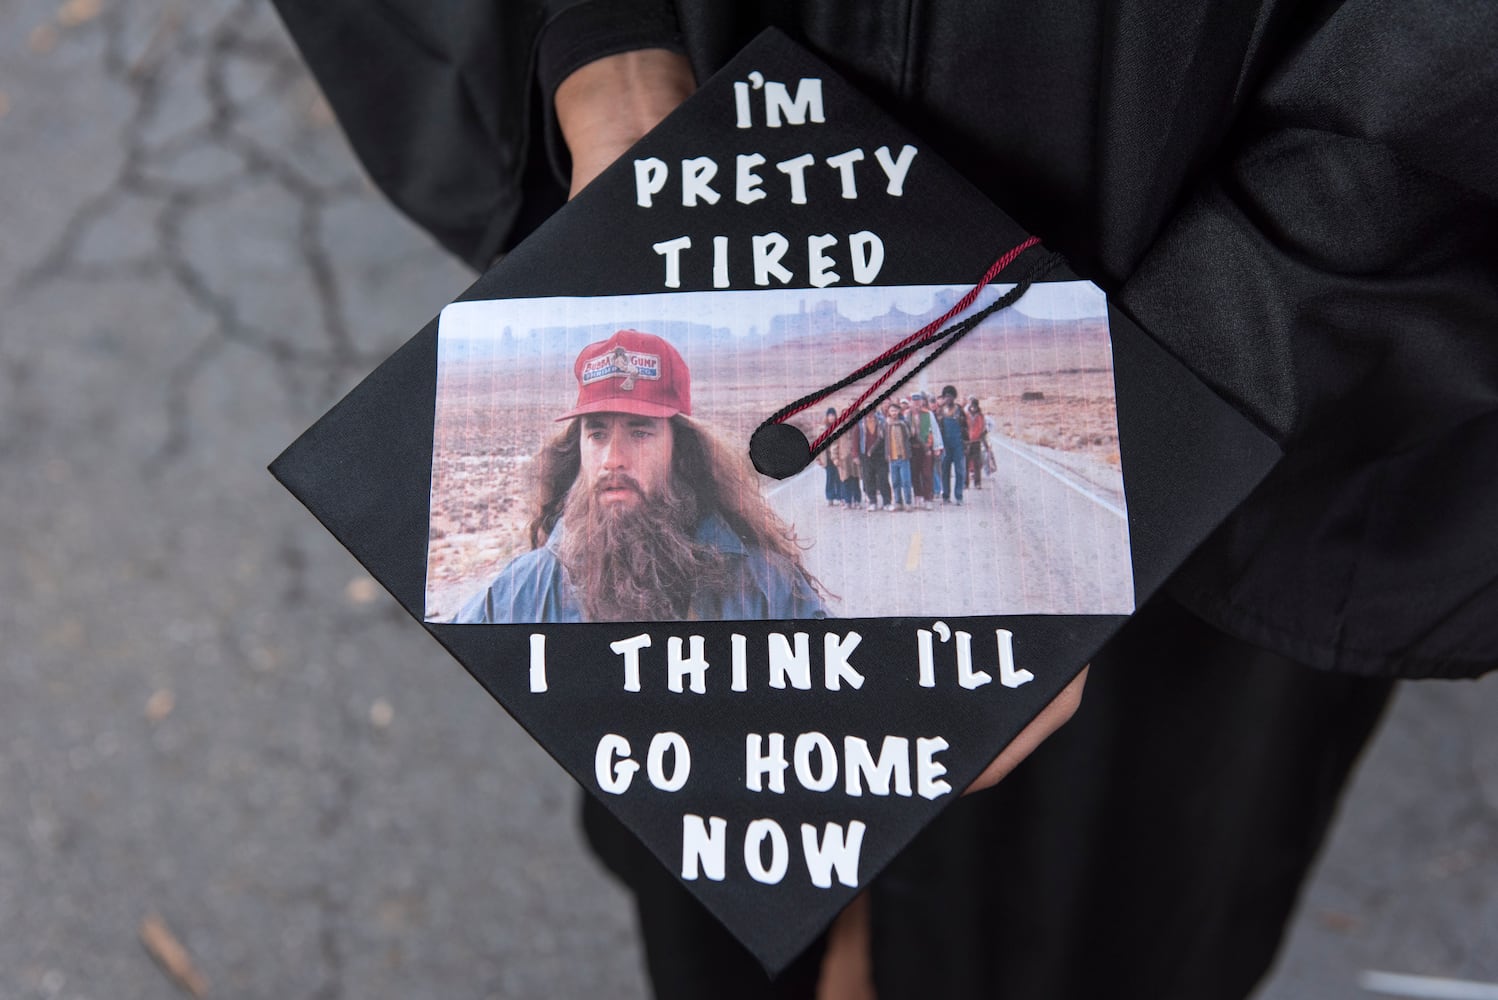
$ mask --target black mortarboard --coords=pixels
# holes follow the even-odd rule
[[[775,31],[765,34],[336,405],[273,464],[272,471],[591,794],[597,795],[772,972],[781,968],[1052,699],[1258,481],[1278,456],[1273,445],[1119,311],[828,67]],[[861,430],[852,416],[899,386],[980,396],[987,424],[929,411]],[[756,430],[807,449],[773,478],[718,476],[728,459],[742,464]],[[929,475],[967,503],[905,504],[900,461],[916,487]],[[680,363],[690,371],[691,417],[653,417],[682,406],[610,404],[682,391]],[[838,384],[929,325],[902,362]],[[654,607],[647,620],[589,621],[617,607]],[[668,517],[687,545],[653,545]],[[830,403],[843,421],[828,429],[818,417]],[[982,489],[957,486],[976,470]]]

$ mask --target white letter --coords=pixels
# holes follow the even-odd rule
[[[863,795],[861,779],[866,777],[870,793],[883,796],[890,794],[891,777],[898,795],[911,796],[911,790],[908,754],[908,738],[887,735],[884,739],[877,765],[870,755],[866,740],[852,736],[845,736],[844,748],[845,790],[848,795],[856,797]]]
[[[829,234],[808,236],[809,278],[810,284],[819,288],[835,283],[839,280],[839,275],[831,269],[836,262],[823,252],[836,243],[836,238]]]
[[[898,197],[903,195],[903,183],[911,163],[917,152],[916,148],[908,144],[903,146],[897,160],[891,158],[889,148],[881,145],[875,152],[875,157],[888,179],[887,194]]]
[[[918,636],[919,685],[926,688],[935,687],[933,653],[932,632],[925,629],[919,629]]]
[[[665,286],[669,288],[680,288],[680,255],[682,251],[691,248],[692,242],[689,236],[682,236],[675,239],[652,244],[652,249],[659,254],[666,257]]]
[[[992,682],[992,676],[983,670],[974,671],[972,666],[971,635],[959,629],[956,633],[956,653],[959,685],[965,689],[972,690]]]
[[[794,102],[789,98],[788,89],[783,83],[771,82],[765,85],[767,123],[769,127],[781,127],[781,114],[790,125],[803,125],[808,118],[815,123],[825,122],[823,112],[821,80],[816,78],[803,78],[798,83]]]
[[[715,176],[718,169],[714,160],[706,155],[682,160],[682,203],[684,207],[695,207],[699,198],[711,205],[716,204],[720,195],[710,187],[709,183]]]
[[[762,776],[769,775],[769,791],[780,794],[785,790],[784,775],[788,765],[784,751],[784,735],[780,733],[770,733],[768,742],[769,748],[768,754],[762,754],[761,749],[762,738],[759,734],[749,733],[746,739],[746,788],[757,793],[762,790]]]
[[[794,635],[795,651],[782,633],[769,633],[768,640],[770,687],[784,690],[788,677],[793,688],[807,690],[811,688],[810,671],[809,638],[807,633],[797,631]]]
[[[742,204],[750,204],[766,197],[766,193],[759,189],[762,179],[754,172],[754,168],[765,163],[767,158],[760,154],[739,154],[736,158],[736,200]]]
[[[861,637],[858,633],[850,631],[842,641],[833,632],[824,635],[824,682],[827,690],[841,690],[841,682],[844,678],[855,689],[861,689],[865,678],[848,663],[848,658],[861,641]]]
[[[806,790],[821,792],[827,791],[835,785],[838,773],[838,763],[835,748],[829,739],[818,731],[799,734],[794,746],[794,768],[798,780]],[[812,750],[819,751],[821,759],[820,774],[813,776],[810,759]]]
[[[861,844],[866,827],[861,821],[853,820],[849,825],[845,840],[842,825],[830,822],[825,824],[823,839],[819,845],[814,825],[802,823],[801,828],[803,851],[813,885],[820,888],[831,888],[831,873],[834,868],[842,885],[856,888],[858,881],[858,869]]]
[[[789,177],[791,189],[791,204],[807,204],[804,171],[816,162],[813,154],[807,153],[802,155],[776,164],[776,168]]]
[[[862,231],[849,236],[850,253],[854,280],[861,284],[869,284],[873,282],[882,268],[885,255],[882,240],[871,231]]]
[[[652,739],[647,756],[647,775],[652,785],[661,791],[672,792],[680,790],[686,784],[691,768],[690,753],[686,742],[679,734],[672,732],[657,733]],[[667,750],[673,751],[673,770],[669,779],[664,773],[664,756]]]
[[[1034,679],[1033,673],[1026,669],[1015,669],[1012,645],[1012,632],[1001,629],[996,632],[998,641],[1000,676],[1002,685],[1009,688],[1016,688]]]
[[[705,672],[710,666],[704,655],[704,637],[694,635],[689,637],[690,647],[690,657],[682,658],[682,641],[680,637],[673,636],[667,639],[668,688],[673,692],[679,693],[683,692],[683,680],[686,675],[691,674],[690,688],[694,693],[701,694],[706,693],[705,680]]]
[[[638,763],[628,759],[631,753],[630,745],[624,737],[613,734],[607,734],[599,740],[595,755],[595,777],[599,786],[603,791],[615,794],[623,794],[630,786],[633,775],[639,768]],[[614,763],[615,756],[621,758],[618,763]]]
[[[542,693],[548,690],[546,674],[545,647],[545,635],[533,633],[530,637],[530,666],[529,671],[530,689],[531,693]]]
[[[768,286],[772,275],[783,284],[789,284],[793,274],[780,263],[788,247],[788,240],[777,231],[763,235],[752,236],[754,281],[757,286]]]
[[[725,875],[726,835],[726,820],[718,817],[711,817],[706,825],[701,816],[686,813],[683,818],[683,854],[681,878],[685,880],[697,880],[699,871],[699,862],[703,873],[711,880],[723,882]]]
[[[756,881],[766,884],[776,884],[784,878],[788,865],[788,847],[786,838],[780,826],[773,819],[759,819],[751,822],[746,829],[744,848],[744,862],[749,873]],[[768,868],[763,864],[762,845],[767,836],[771,842],[771,860]]]
[[[642,634],[626,639],[616,641],[610,644],[611,650],[624,657],[625,680],[624,690],[634,692],[641,691],[640,677],[639,651],[652,645],[650,634]]]
[[[952,791],[951,785],[940,777],[948,771],[944,765],[934,760],[934,756],[948,748],[949,744],[944,738],[917,738],[917,755],[916,764],[918,793],[929,800],[933,800]]]
[[[713,240],[714,252],[713,275],[713,288],[727,288],[729,284],[729,277],[727,256],[728,242],[728,236],[715,236]]]
[[[846,199],[855,199],[857,195],[856,185],[854,175],[854,164],[864,159],[864,153],[860,147],[846,152],[829,157],[825,161],[827,165],[835,168],[840,172],[841,188],[841,198]]]
[[[641,207],[648,208],[652,206],[652,196],[662,190],[666,183],[669,171],[667,165],[661,160],[655,157],[634,160],[637,195],[637,204]]]
[[[732,677],[731,690],[738,692],[747,691],[746,639],[742,634],[731,634],[732,666]]]
[[[736,121],[736,127],[746,129],[752,126],[749,85],[743,82],[734,82]]]

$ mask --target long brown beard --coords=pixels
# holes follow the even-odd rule
[[[632,477],[613,475],[590,484],[574,483],[563,508],[564,531],[558,552],[569,582],[578,598],[586,621],[654,621],[686,618],[694,593],[720,593],[726,582],[726,561],[721,552],[696,540],[699,513],[696,492],[673,481],[657,494],[646,497]],[[642,495],[639,502],[631,504],[605,503],[598,498],[601,489],[629,485]]]

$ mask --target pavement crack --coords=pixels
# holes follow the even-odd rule
[[[328,339],[335,358],[345,363],[355,360],[356,355],[342,304],[341,292],[330,254],[325,247],[321,232],[321,209],[314,199],[307,199],[303,203],[299,221],[298,247],[316,292],[322,328]]]
[[[201,341],[185,355],[167,376],[164,394],[167,423],[166,433],[157,450],[146,458],[144,467],[147,478],[153,478],[186,452],[191,441],[190,402],[191,390],[198,373],[223,350],[224,342],[211,337]]]

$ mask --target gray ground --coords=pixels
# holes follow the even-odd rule
[[[644,989],[626,902],[583,851],[572,826],[572,785],[262,470],[266,461],[470,279],[370,191],[265,5],[207,0],[0,0],[0,818],[0,997],[169,998],[175,989],[137,938],[143,917],[160,914],[218,997],[640,997]],[[1498,981],[1498,683],[1409,686],[1361,774],[1266,998],[1352,998],[1367,967]]]

